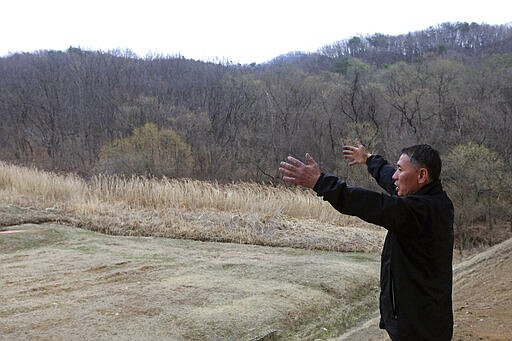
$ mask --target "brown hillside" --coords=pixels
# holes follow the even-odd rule
[[[454,340],[504,340],[512,340],[512,258],[512,238],[462,262],[455,267],[454,282],[454,301],[455,327]]]

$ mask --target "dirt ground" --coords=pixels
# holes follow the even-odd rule
[[[339,328],[354,323],[353,316],[363,316],[375,307],[379,263],[376,255],[357,253],[343,253],[222,243],[202,242],[161,238],[109,236],[68,226],[53,224],[23,224],[10,227],[0,234],[0,340],[250,340],[258,337],[307,340],[325,339],[340,332]]]
[[[512,238],[469,259],[457,265],[455,269],[454,288],[455,340],[479,340],[506,341],[512,341]]]

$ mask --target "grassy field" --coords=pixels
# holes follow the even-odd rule
[[[108,340],[247,340],[268,334],[275,339],[324,339],[338,335],[376,308],[378,263],[377,255],[362,253],[344,253],[303,249],[169,239],[170,238],[111,236],[57,224],[23,224],[8,228],[25,231],[0,235],[0,287],[0,340],[58,340],[81,339]]]
[[[294,188],[265,186],[247,183],[222,185],[215,183],[186,180],[98,177],[86,181],[73,175],[61,175],[0,163],[0,231],[0,267],[1,277],[0,339],[63,340],[67,339],[124,340],[204,340],[299,339],[304,340],[327,339],[341,334],[376,308],[379,259],[378,254],[385,233],[378,228],[338,213],[311,192]]]

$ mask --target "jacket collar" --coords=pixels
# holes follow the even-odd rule
[[[431,182],[426,185],[419,190],[419,191],[415,193],[415,195],[418,194],[420,195],[425,194],[435,194],[439,193],[443,191],[442,185],[440,180],[436,180],[436,181]]]
[[[440,180],[436,180],[429,183],[424,186],[417,192],[412,195],[419,194],[435,194],[439,193],[443,191],[443,185],[441,185],[441,181]]]

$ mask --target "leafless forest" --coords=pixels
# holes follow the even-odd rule
[[[139,58],[129,51],[88,51],[72,47],[65,51],[46,51],[11,55],[0,59],[0,160],[60,172],[72,172],[87,178],[100,173],[209,180],[225,183],[235,181],[278,184],[277,163],[289,154],[301,157],[309,151],[325,171],[334,172],[359,185],[372,186],[363,169],[348,169],[341,155],[341,146],[358,138],[372,150],[395,160],[402,147],[417,143],[428,143],[440,150],[444,162],[443,181],[456,206],[457,238],[460,247],[496,243],[512,233],[512,157],[512,26],[459,23],[447,23],[424,30],[397,36],[377,34],[340,41],[320,48],[317,53],[292,52],[264,64],[238,65],[227,62],[214,63],[189,60],[179,56],[158,56]]]

